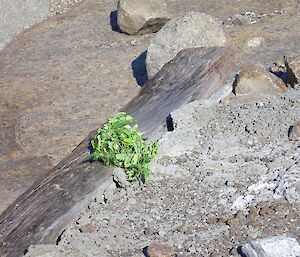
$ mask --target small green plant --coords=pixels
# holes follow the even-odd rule
[[[158,148],[157,142],[152,143],[149,145],[146,144],[146,138],[142,136],[142,133],[138,132],[138,125],[132,125],[136,122],[132,116],[128,115],[124,112],[119,112],[108,120],[108,122],[102,127],[98,129],[98,133],[91,141],[93,152],[90,156],[92,160],[97,160],[102,162],[106,165],[114,165],[123,168],[126,172],[128,181],[141,180],[146,181],[150,174],[149,161],[157,154]]]

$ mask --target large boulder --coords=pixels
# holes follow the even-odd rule
[[[28,1],[20,0],[13,0],[15,1],[7,0],[1,0],[0,3],[0,50],[4,48],[14,37],[24,29],[32,25],[41,21],[48,16],[50,9],[50,0],[26,0]]]
[[[197,12],[190,12],[183,16],[172,19],[168,22],[165,25],[154,37],[150,42],[147,53],[146,64],[148,77],[151,78],[161,69],[163,65],[172,60],[182,49],[200,47],[224,46],[226,39],[220,22],[213,17],[209,15]]]
[[[144,1],[138,0],[120,0],[118,4],[117,13],[117,22],[120,29],[124,32],[131,35],[153,33],[151,32],[156,32],[171,18],[167,10],[167,6],[165,0],[148,0]]]

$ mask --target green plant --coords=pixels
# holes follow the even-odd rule
[[[142,136],[142,133],[138,132],[138,125],[132,125],[136,122],[132,116],[128,115],[124,112],[119,112],[108,120],[104,126],[98,129],[98,133],[91,141],[93,152],[91,155],[91,159],[100,161],[107,165],[114,165],[123,168],[126,172],[128,181],[141,180],[146,181],[150,174],[149,161],[157,154],[158,148],[157,142],[152,143],[149,145],[146,144],[146,138]]]

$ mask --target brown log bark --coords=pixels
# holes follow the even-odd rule
[[[107,167],[97,162],[84,162],[88,154],[90,140],[95,134],[94,130],[74,151],[45,176],[45,178],[39,181],[12,204],[0,217],[0,256],[11,257],[22,256],[31,244],[54,243],[67,224],[77,216],[80,210],[100,192],[104,191],[111,182],[112,167]],[[227,48],[196,48],[181,51],[174,60],[165,65],[162,69],[153,79],[146,83],[140,94],[125,106],[122,110],[135,117],[141,130],[148,136],[156,139],[162,131],[168,115],[174,110],[185,104],[197,99],[207,99],[221,88],[234,70],[234,54]]]

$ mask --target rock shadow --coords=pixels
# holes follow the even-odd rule
[[[146,61],[147,51],[146,51],[142,53],[131,63],[131,66],[133,71],[133,75],[135,78],[138,84],[138,85],[142,87],[148,80],[148,77],[146,69]]]
[[[111,29],[114,31],[119,33],[123,33],[119,27],[117,21],[117,11],[115,10],[116,11],[112,11],[110,14],[110,21]]]

